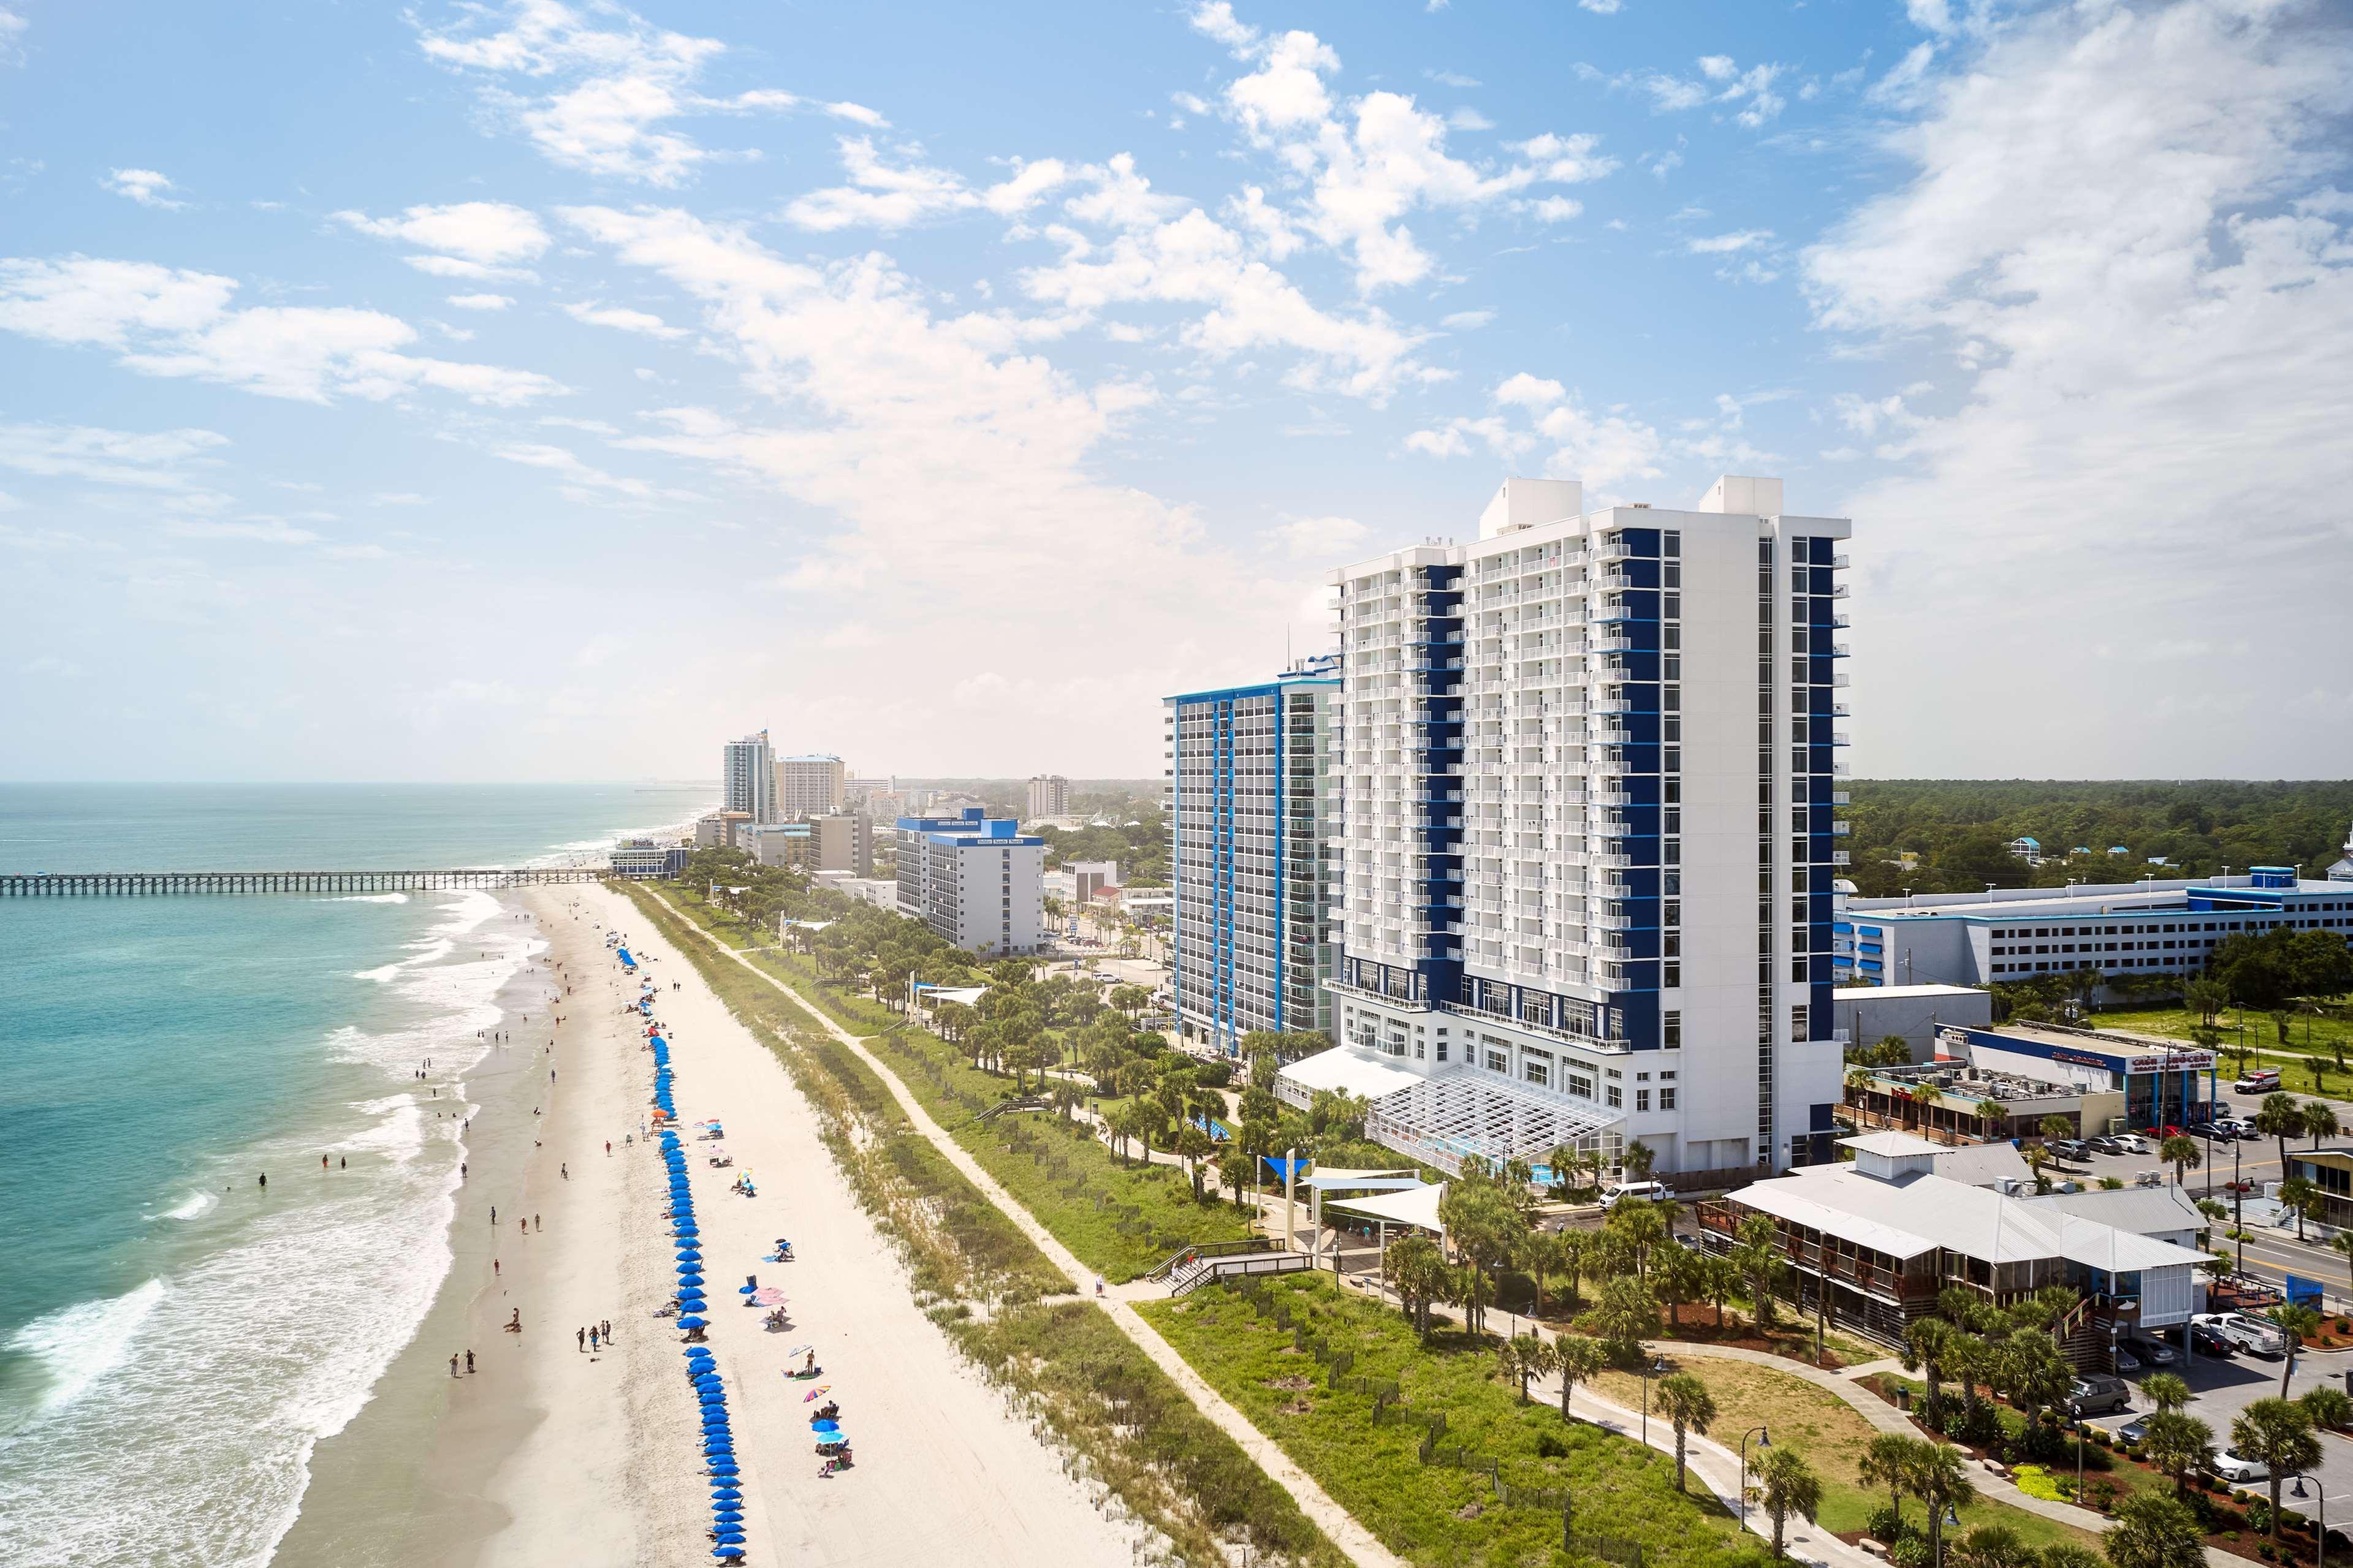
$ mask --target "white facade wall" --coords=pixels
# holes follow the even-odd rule
[[[1728,1170],[1826,1157],[1826,1109],[1841,1098],[1840,1047],[1827,1009],[1832,866],[1831,736],[1832,573],[1846,521],[1783,516],[1778,480],[1725,479],[1694,512],[1621,507],[1585,513],[1578,485],[1513,479],[1489,507],[1475,544],[1417,546],[1335,573],[1343,666],[1345,921],[1340,1033],[1410,1071],[1494,1071],[1620,1112],[1668,1171]]]
[[[1024,819],[1033,821],[1043,818],[1065,816],[1069,812],[1069,780],[1061,775],[1036,775],[1028,780],[1028,809]]]
[[[802,755],[775,760],[776,810],[784,816],[823,816],[841,812],[847,805],[847,773],[841,759],[828,755]]]
[[[898,912],[924,921],[944,941],[986,957],[1019,956],[1036,952],[1044,942],[1043,888],[1044,845],[1033,839],[1000,839],[902,830],[897,860]]]

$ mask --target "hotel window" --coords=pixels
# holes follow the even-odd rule
[[[1651,1108],[1651,1090],[1647,1089],[1639,1089],[1636,1092],[1636,1102],[1635,1109],[1637,1112],[1648,1112]]]
[[[1530,1051],[1523,1062],[1523,1075],[1525,1081],[1537,1087],[1548,1087],[1550,1079],[1550,1058],[1543,1053]]]
[[[1484,1059],[1487,1069],[1501,1074],[1509,1074],[1509,1058],[1506,1051],[1490,1047],[1485,1051]]]
[[[1663,1111],[1675,1110],[1677,1103],[1677,1090],[1675,1087],[1668,1086],[1661,1089],[1659,1092],[1660,1100],[1659,1109]]]
[[[1618,1084],[1608,1084],[1606,1088],[1605,1102],[1608,1107],[1615,1109],[1622,1108],[1623,1100],[1622,1089]]]

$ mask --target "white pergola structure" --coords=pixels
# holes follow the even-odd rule
[[[1622,1115],[1563,1097],[1535,1091],[1509,1080],[1473,1071],[1417,1079],[1379,1098],[1366,1121],[1366,1134],[1375,1141],[1456,1174],[1467,1156],[1498,1163],[1514,1158],[1542,1165],[1554,1150],[1565,1146],[1582,1152],[1599,1149],[1614,1167],[1623,1154]]]

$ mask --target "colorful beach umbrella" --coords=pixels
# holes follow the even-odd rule
[[[693,1316],[680,1318],[677,1326],[684,1330],[693,1330],[707,1327],[705,1320]]]

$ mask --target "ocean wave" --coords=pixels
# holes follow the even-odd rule
[[[206,1191],[201,1191],[193,1194],[171,1209],[164,1211],[163,1217],[176,1220],[192,1219],[200,1216],[217,1204],[217,1195]]]
[[[390,892],[372,895],[347,895],[317,900],[312,901],[334,903],[348,902],[380,904],[406,904],[410,898],[406,892]]]
[[[26,1323],[8,1340],[7,1348],[34,1359],[49,1376],[38,1410],[45,1415],[68,1406],[128,1359],[133,1339],[164,1297],[167,1287],[161,1279],[153,1279],[121,1296],[79,1303]]]

